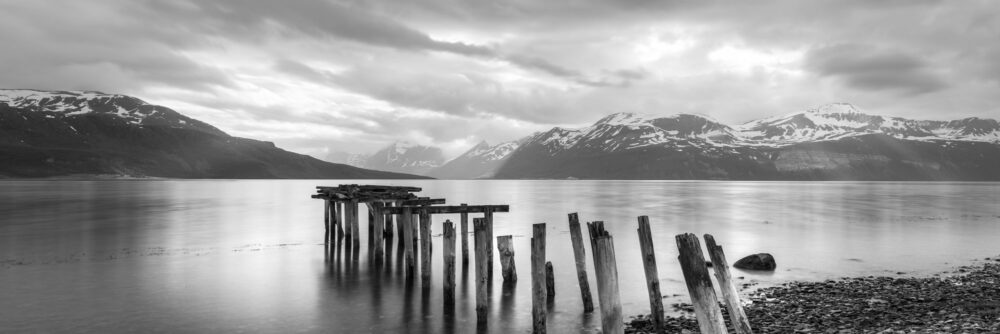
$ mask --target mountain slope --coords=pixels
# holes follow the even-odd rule
[[[276,148],[272,143],[230,136],[216,128],[165,107],[152,105],[133,97],[95,92],[84,92],[20,90],[0,90],[0,177],[47,177],[65,175],[110,175],[142,177],[209,178],[414,178],[410,175],[373,171],[344,165],[327,163],[311,157]]]
[[[443,164],[444,158],[441,148],[413,144],[405,141],[397,141],[367,157],[362,167],[376,170],[425,175],[431,170]]]

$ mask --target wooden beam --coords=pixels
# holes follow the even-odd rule
[[[676,235],[676,241],[679,252],[679,260],[701,333],[708,334],[725,334],[727,330],[709,274],[698,237],[690,233]]]
[[[429,214],[459,214],[464,212],[467,213],[485,213],[488,209],[492,209],[492,212],[509,212],[509,205],[471,205],[467,206],[401,206],[389,208],[386,208],[386,212],[394,214],[400,214],[403,210],[403,208],[410,208],[410,210],[415,211],[423,209],[426,209]]]
[[[531,239],[531,250],[532,304],[532,333],[546,333],[546,318],[547,314],[546,303],[546,273],[545,269],[546,251],[546,223],[540,223],[538,224],[533,224],[533,236]]]
[[[648,216],[638,216],[638,233],[640,244],[641,257],[644,269],[651,312],[650,316],[653,320],[654,332],[662,332],[664,327],[664,312],[656,262],[652,236]]]
[[[603,333],[624,333],[624,328],[622,318],[622,310],[619,291],[619,279],[617,270],[616,259],[612,236],[604,228],[603,222],[596,221],[588,224],[590,234],[595,271],[598,289],[598,298],[600,303],[602,327]]]
[[[705,233],[704,237],[709,254],[713,263],[713,267],[717,281],[728,311],[730,320],[737,334],[753,334],[752,330],[739,298],[738,294],[729,271],[729,266],[725,257],[722,246],[717,244],[713,236]]]
[[[475,249],[475,254],[476,308],[475,306],[477,323],[482,324],[487,323],[488,315],[488,301],[487,290],[488,278],[486,262],[487,252],[487,241],[486,224],[485,219],[481,218],[473,218]]]
[[[447,199],[441,198],[432,199],[430,198],[417,198],[415,199],[403,200],[401,205],[408,206],[436,205],[441,204],[445,204]]]

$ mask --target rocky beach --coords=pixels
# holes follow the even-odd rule
[[[928,277],[906,277],[901,271],[896,277],[878,276],[844,278],[819,282],[790,282],[778,286],[755,289],[751,284],[743,284],[745,310],[755,333],[1000,333],[1000,257],[994,257]],[[698,325],[688,305],[673,305],[684,313],[679,316],[667,316],[665,333],[698,333]],[[629,319],[625,333],[653,333],[651,322],[646,314]]]

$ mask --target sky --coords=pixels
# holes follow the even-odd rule
[[[165,0],[39,1],[0,0],[0,88],[29,88],[49,90],[90,90],[131,95],[209,123],[232,135],[276,142],[279,147],[324,159],[329,152],[370,153],[397,140],[441,147],[450,158],[483,140],[493,143],[512,140],[557,126],[580,127],[616,111],[660,115],[695,112],[734,125],[760,118],[790,113],[833,102],[849,102],[870,113],[920,119],[1000,118],[1000,1],[852,0],[822,1],[736,1],[432,0],[376,1]]]

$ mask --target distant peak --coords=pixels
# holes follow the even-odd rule
[[[603,124],[612,125],[626,125],[643,123],[652,118],[650,116],[643,114],[627,112],[617,112],[604,117],[597,121],[595,125]]]

